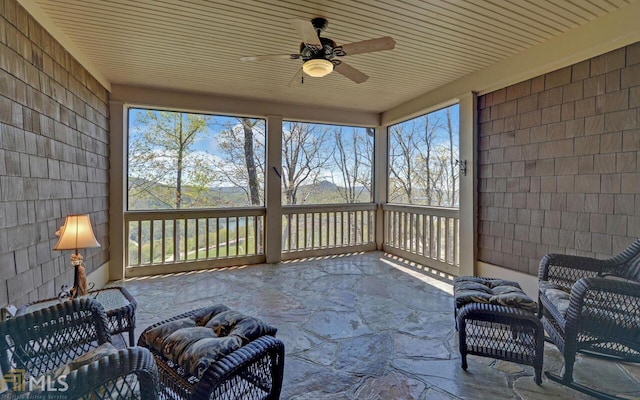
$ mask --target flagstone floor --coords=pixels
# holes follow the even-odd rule
[[[278,335],[286,345],[285,370],[282,399],[582,399],[590,398],[543,378],[542,386],[534,384],[532,367],[470,355],[468,371],[461,370],[453,317],[452,277],[428,271],[379,252],[360,254],[301,260],[272,265],[251,266],[133,279],[111,284],[125,286],[138,301],[136,336],[149,325],[185,311],[211,304],[222,303],[247,314],[259,317],[278,328]],[[640,366],[609,362],[579,355],[575,375],[578,381],[629,398],[640,398]],[[561,373],[563,365],[562,357],[553,345],[546,343],[544,369]]]

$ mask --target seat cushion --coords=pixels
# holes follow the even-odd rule
[[[149,347],[180,366],[194,376],[200,378],[212,363],[236,350],[259,337],[266,335],[275,335],[276,329],[260,320],[229,309],[221,304],[201,310],[191,317],[168,321],[144,333],[144,338]]]
[[[183,328],[191,328],[206,325],[212,317],[222,312],[230,310],[226,306],[219,304],[212,306],[203,308],[193,315],[189,317],[175,320],[166,321],[160,325],[143,333],[144,339],[149,347],[159,353],[163,353],[164,343],[165,339],[171,334],[176,331]]]
[[[106,356],[117,353],[118,351],[112,344],[107,342],[91,350],[57,369],[51,374],[54,379],[63,375],[67,375],[71,372],[85,365],[88,365]]]
[[[42,392],[50,385],[60,390],[63,390],[58,380],[61,377],[68,375],[73,371],[99,360],[112,354],[116,354],[118,351],[112,344],[107,342],[95,348],[50,372],[37,378],[30,378],[37,382],[43,382],[43,384],[34,384],[33,390],[16,397],[16,399],[24,400],[29,399],[44,399],[55,398],[55,396],[47,396],[46,392]],[[133,398],[133,394],[129,397]]]
[[[482,303],[499,305],[523,309],[534,312],[537,311],[537,303],[524,293],[517,282],[510,281],[499,279],[493,279],[477,277],[458,277],[454,283],[454,295],[456,308],[460,308],[465,305],[471,303]]]
[[[566,291],[559,286],[547,281],[540,281],[539,285],[539,289],[541,293],[552,303],[563,318],[564,318],[569,307],[569,303],[570,293]]]

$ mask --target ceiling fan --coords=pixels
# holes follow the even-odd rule
[[[246,57],[242,57],[241,61],[263,61],[287,59],[303,60],[302,68],[295,74],[288,86],[294,86],[298,83],[303,82],[303,73],[313,77],[322,77],[328,75],[334,70],[349,79],[359,84],[365,82],[369,77],[364,73],[344,62],[338,58],[352,55],[394,49],[395,41],[390,37],[384,37],[345,44],[339,46],[331,39],[319,36],[328,27],[328,21],[324,18],[318,17],[309,21],[296,19],[290,21],[302,40],[299,53],[295,54],[263,55]]]

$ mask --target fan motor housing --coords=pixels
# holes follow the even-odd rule
[[[305,61],[312,59],[321,58],[330,60],[335,57],[334,51],[333,51],[337,44],[331,39],[323,37],[319,37],[320,41],[322,45],[322,48],[318,50],[308,47],[303,41],[300,45],[300,52],[301,58]]]

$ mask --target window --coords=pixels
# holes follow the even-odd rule
[[[388,198],[389,202],[421,205],[458,207],[458,177],[459,169],[457,165],[457,160],[459,152],[459,107],[457,104],[389,127],[389,177]]]
[[[128,210],[202,208],[262,205],[264,201],[264,167],[265,121],[260,119],[187,113],[144,109],[129,109],[128,187]]]
[[[374,136],[373,129],[364,128],[285,121],[283,125],[282,150],[282,164],[283,168],[282,185],[283,190],[282,197],[283,204],[319,204],[372,202],[372,177]]]

